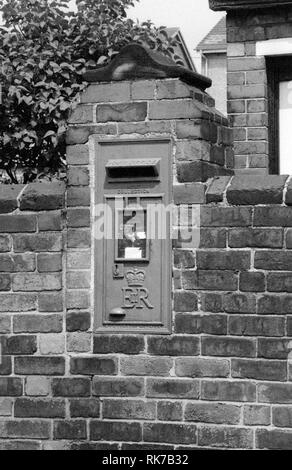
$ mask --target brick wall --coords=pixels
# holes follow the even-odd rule
[[[176,145],[176,165],[177,171],[175,175],[176,182],[205,182],[209,177],[233,173],[232,135],[226,118],[215,107],[215,102],[209,95],[194,87],[189,86],[177,79],[166,79],[164,80],[142,80],[134,82],[95,84],[90,85],[81,98],[81,102],[71,117],[67,141],[70,161],[74,164],[74,168],[70,166],[69,172],[75,173],[87,170],[81,167],[77,169],[75,165],[88,164],[88,155],[84,157],[84,152],[88,151],[86,146],[81,148],[76,146],[85,144],[89,137],[97,136],[111,138],[126,138],[171,136]],[[81,152],[84,160],[71,158],[71,153]],[[86,178],[83,174],[83,182],[75,181],[68,184],[88,185]]]
[[[58,377],[64,375],[66,370],[66,340],[65,315],[63,298],[64,272],[64,218],[65,186],[61,183],[0,186],[0,342],[1,348],[0,371],[0,449],[41,449],[43,441],[49,441],[58,430],[52,431],[51,418],[65,418],[66,408],[65,399],[55,397],[53,389]]]
[[[230,129],[207,95],[176,80],[150,80],[91,85],[81,97],[81,102],[72,116],[68,137],[68,185],[54,184],[0,187],[0,323],[2,358],[0,369],[0,449],[90,449],[277,448],[292,448],[291,413],[291,368],[288,359],[292,326],[291,264],[292,232],[292,184],[286,177],[233,177],[228,167],[232,158]],[[171,136],[173,144],[174,168],[174,200],[176,204],[201,203],[201,239],[199,248],[175,246],[173,253],[173,306],[171,335],[113,334],[95,334],[93,327],[94,315],[101,315],[93,309],[94,290],[93,285],[94,258],[92,225],[95,157],[91,139],[97,137],[122,139],[157,136]]]
[[[120,139],[171,136],[173,144],[174,164],[173,192],[175,204],[201,203],[201,239],[199,248],[183,249],[176,242],[173,253],[173,306],[171,335],[145,335],[93,334],[93,350],[72,360],[71,374],[88,374],[92,384],[91,394],[100,400],[100,415],[91,416],[83,411],[89,421],[88,444],[80,445],[95,448],[101,440],[107,448],[111,444],[123,449],[154,448],[170,449],[195,448],[226,448],[288,447],[292,437],[288,422],[291,385],[288,359],[289,347],[289,282],[283,280],[284,269],[289,271],[289,229],[291,194],[290,184],[286,177],[244,178],[233,177],[225,171],[223,176],[218,177],[224,166],[232,169],[233,161],[231,133],[226,121],[213,107],[213,101],[205,94],[175,79],[99,84],[89,86],[71,120],[71,128],[68,135],[68,151],[70,167],[85,171],[93,178],[95,157],[91,143],[96,136]],[[89,247],[74,248],[76,259],[83,263],[83,254]],[[89,268],[90,264],[79,266],[77,261],[74,268]],[[85,191],[84,185],[73,190]],[[87,229],[79,228],[79,235]],[[91,311],[91,316],[100,313]],[[80,448],[78,441],[74,446]]]
[[[227,48],[228,86],[227,96],[228,102],[228,112],[234,131],[235,168],[237,173],[264,174],[268,173],[269,165],[268,157],[269,153],[268,144],[268,126],[269,122],[268,113],[267,74],[265,57],[256,55],[256,42],[261,41],[280,38],[290,38],[292,34],[292,6],[283,7],[257,10],[243,10],[229,11],[227,15],[227,38],[228,44]]]

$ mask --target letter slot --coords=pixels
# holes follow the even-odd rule
[[[137,181],[135,182],[146,181],[157,181],[159,178],[159,173],[160,159],[142,159],[138,160],[128,159],[123,160],[119,159],[117,160],[110,160],[106,165],[106,169],[108,181],[112,183],[123,182],[123,183]]]

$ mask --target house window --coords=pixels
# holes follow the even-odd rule
[[[283,56],[279,57],[267,57],[268,86],[269,120],[269,141],[270,173],[275,174],[292,174],[292,56]]]
[[[292,79],[288,81],[280,81],[279,86],[279,170],[280,174],[292,174],[292,140],[291,136],[292,126]]]

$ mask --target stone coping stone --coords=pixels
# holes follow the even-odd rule
[[[20,200],[20,210],[31,210],[35,211],[50,210],[54,210],[59,209],[64,207],[65,199],[65,186],[63,182],[55,182],[53,183],[36,183],[27,185],[22,194]]]
[[[215,204],[224,202],[225,198],[229,205],[270,205],[281,204],[292,205],[292,179],[288,181],[289,175],[237,175],[235,176],[218,176],[211,178],[204,184],[201,182],[197,182],[174,185],[174,200],[175,204]],[[48,211],[61,209],[65,207],[65,198],[66,186],[64,182],[50,182],[48,183],[32,183],[25,185],[0,185],[0,213],[5,214],[11,213],[16,210],[25,211]]]
[[[217,177],[213,178],[206,194],[206,202],[209,203],[215,202],[214,203],[222,202],[225,190],[231,178],[231,176],[220,176],[222,177]]]
[[[288,183],[287,188],[285,200],[285,203],[288,205],[292,205],[292,178]]]
[[[198,182],[199,183],[188,183],[184,184],[174,185],[173,190],[174,200],[174,204],[178,205],[183,204],[205,204],[205,197],[206,185],[202,183]]]
[[[64,208],[65,204],[65,194],[66,188],[64,182],[50,182],[46,183],[32,183],[25,185],[0,185],[0,213],[10,213],[18,209],[22,211],[46,211]]]
[[[14,210],[18,208],[18,198],[25,185],[19,184],[13,184],[11,185],[4,184],[0,185],[0,213],[4,214],[5,213],[10,213],[14,211]]]
[[[246,205],[269,204],[281,204],[283,201],[283,195],[286,182],[288,178],[288,175],[267,175],[263,176],[259,175],[247,175],[243,176],[234,176],[231,183],[227,190],[227,200],[229,204],[236,205]]]

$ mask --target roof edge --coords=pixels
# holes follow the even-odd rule
[[[292,6],[292,0],[277,0],[279,1],[271,0],[209,0],[209,7],[214,11],[226,11],[230,10],[251,9],[270,8],[274,7],[287,6]]]

